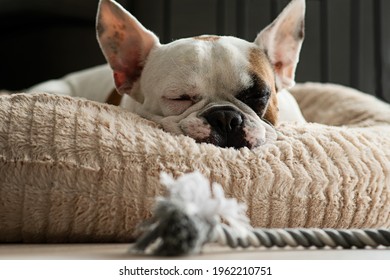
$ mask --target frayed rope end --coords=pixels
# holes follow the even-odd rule
[[[216,183],[211,184],[200,172],[194,172],[183,175],[176,180],[167,174],[162,172],[160,181],[167,189],[167,196],[156,198],[156,204],[154,209],[152,218],[142,224],[139,228],[141,234],[134,245],[129,251],[133,253],[143,253],[168,256],[182,255],[200,252],[202,247],[205,243],[212,242],[217,240],[217,236],[221,231],[222,221],[226,222],[225,227],[228,225],[236,230],[245,231],[251,228],[249,224],[249,220],[246,215],[246,206],[233,199],[225,197],[222,187]]]

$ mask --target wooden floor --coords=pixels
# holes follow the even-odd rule
[[[292,248],[275,248],[269,249],[265,248],[247,249],[232,249],[215,245],[207,245],[201,254],[179,257],[179,259],[225,259],[227,260],[238,259],[285,260],[337,260],[341,259],[352,260],[390,260],[390,249],[385,248],[373,249],[369,248],[365,249],[353,249],[349,250],[337,249],[314,249]],[[130,246],[129,244],[4,244],[0,245],[0,259],[82,259],[101,260],[138,259],[149,259],[154,257],[140,255],[136,255],[128,253]]]

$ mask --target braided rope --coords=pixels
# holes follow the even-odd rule
[[[326,246],[333,248],[341,247],[345,249],[349,249],[353,247],[364,248],[367,246],[374,248],[381,246],[390,247],[390,230],[386,229],[320,229],[316,228],[308,229],[301,228],[297,229],[269,229],[259,228],[250,230],[248,229],[244,232],[239,233],[225,224],[220,224],[209,241],[219,243],[220,245],[227,246],[234,248],[240,247],[244,248],[251,247],[265,247],[269,248],[274,246],[282,248],[288,246],[293,247],[302,246],[306,248],[313,247],[322,248]]]
[[[340,247],[344,249],[369,247],[376,248],[380,246],[390,247],[390,229],[345,229],[293,228],[278,229],[252,228],[245,214],[245,208],[234,200],[224,197],[222,187],[215,184],[211,185],[215,196],[211,195],[209,182],[199,173],[190,173],[180,178],[176,181],[167,175],[162,175],[162,180],[170,192],[167,196],[158,200],[153,212],[153,217],[141,224],[139,228],[140,235],[129,251],[133,253],[139,253],[172,256],[196,253],[200,252],[203,246],[208,243],[218,243],[223,246],[228,246],[232,248],[265,247],[296,247],[301,246],[306,248],[311,247],[321,248],[326,247],[335,248]],[[208,209],[213,211],[202,211]]]

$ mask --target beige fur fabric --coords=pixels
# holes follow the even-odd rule
[[[248,215],[254,227],[310,227],[351,228],[390,227],[390,106],[355,90],[335,85],[306,84],[295,87],[292,92],[301,106],[305,116],[311,123],[302,125],[280,124],[277,142],[251,150],[245,148],[239,150],[219,148],[208,144],[198,144],[188,137],[171,135],[162,131],[155,125],[119,108],[78,99],[44,94],[28,95],[5,95],[0,97],[0,242],[121,242],[131,240],[137,224],[150,215],[155,196],[164,193],[159,181],[160,170],[177,176],[188,171],[198,170],[212,180],[221,183],[227,194],[248,204]]]

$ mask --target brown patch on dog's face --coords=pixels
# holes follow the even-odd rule
[[[275,93],[272,93],[271,95],[267,109],[264,115],[264,119],[268,120],[272,125],[276,125],[278,121],[278,111],[279,113],[277,98]]]
[[[262,86],[268,87],[270,91],[269,102],[263,117],[265,119],[275,126],[278,120],[278,105],[276,93],[275,82],[275,78],[273,69],[269,60],[265,53],[261,50],[257,48],[251,48],[249,55],[250,67],[250,71],[255,75],[258,80],[264,83]]]
[[[207,35],[205,36],[200,36],[194,37],[192,38],[196,40],[209,41],[216,41],[220,39],[220,37],[219,36]]]

